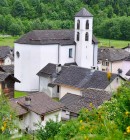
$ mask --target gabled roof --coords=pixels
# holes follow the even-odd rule
[[[76,13],[75,17],[93,17],[93,15],[88,11],[84,8],[83,8],[77,13]]]
[[[109,100],[110,100],[111,96],[111,94],[109,94],[109,92],[102,90],[92,89],[88,89],[84,91],[83,90],[82,96],[77,95],[69,93],[68,93],[60,99],[60,101],[63,105],[64,104],[65,107],[63,108],[71,112],[75,113],[79,113],[79,112],[82,108],[86,108],[90,110],[91,109],[90,104],[91,102],[95,108],[96,107],[97,107],[101,105],[104,101]]]
[[[26,114],[28,112],[27,109],[26,109],[18,104],[17,100],[19,99],[17,99],[13,98],[9,100],[9,104],[12,108],[15,113],[16,111],[16,116],[18,116]]]
[[[0,67],[0,71],[12,74],[14,74],[14,65],[1,65]]]
[[[75,45],[74,36],[74,30],[35,30],[31,31],[24,35],[14,43],[24,44],[39,45],[55,44],[66,45]],[[97,39],[96,39],[93,34],[93,38],[92,41],[95,45],[96,44],[98,43]]]
[[[108,48],[99,48],[98,51],[98,60],[107,61],[107,60],[111,62],[123,60],[129,56],[130,54],[130,53],[122,49]]]
[[[13,81],[17,82],[21,82],[9,73],[4,72],[0,72],[0,82],[1,82],[5,81],[9,76]]]
[[[129,56],[125,58],[125,61],[130,61],[130,54]]]
[[[14,50],[12,49],[8,46],[0,46],[0,59],[4,59],[11,53],[9,52]]]
[[[31,103],[28,107],[25,103],[25,97],[18,98],[14,101],[17,101],[20,107],[21,105],[24,109],[32,111],[40,115],[44,115],[48,113],[58,111],[62,109],[63,105],[61,103],[57,102],[52,99],[47,95],[44,93],[36,92],[38,93],[32,93],[26,97],[30,97],[31,99]]]
[[[56,64],[50,63],[49,63],[36,74],[39,76],[44,76],[42,77],[47,76],[55,76],[56,74]],[[64,71],[67,67],[63,66],[61,66],[61,70],[60,73]]]
[[[66,70],[62,72],[54,82],[54,84],[61,85],[69,86],[74,87],[79,89],[94,88],[101,89],[105,89],[117,76],[116,74],[112,74],[111,81],[109,82],[107,78],[107,73],[102,71],[97,71],[97,70],[93,72],[91,71],[93,70],[85,68],[74,66],[70,66],[69,68],[65,69]]]
[[[130,76],[130,69],[126,74],[126,76]]]

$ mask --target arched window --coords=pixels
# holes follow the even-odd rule
[[[85,41],[88,41],[89,39],[88,33],[86,33],[85,36]]]
[[[89,29],[89,20],[87,20],[86,23],[86,29]]]
[[[77,41],[79,41],[80,37],[80,33],[78,31],[77,33]]]
[[[77,29],[80,29],[80,20],[77,20]]]
[[[20,54],[17,50],[16,55],[18,59],[20,56]]]

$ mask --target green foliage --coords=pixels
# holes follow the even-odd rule
[[[53,120],[51,120],[47,122],[45,127],[39,125],[39,129],[37,131],[37,136],[38,140],[50,140],[48,139],[54,140],[54,136],[59,132],[61,125],[61,123],[52,121]]]
[[[11,109],[10,109],[8,101],[4,96],[5,95],[1,95],[0,98],[0,138],[1,140],[6,139],[8,140],[11,136],[11,132],[16,129],[16,125],[14,121],[15,119],[16,121],[15,115]]]
[[[12,8],[12,14],[14,17],[18,16],[22,17],[20,16],[23,16],[25,11],[24,12],[24,7],[21,0],[15,0],[15,1]]]
[[[98,108],[94,108],[93,104],[92,103],[90,104],[91,110],[85,109],[85,108],[80,111],[79,116],[77,119],[73,119],[64,123],[60,126],[56,127],[57,132],[55,133],[53,125],[51,127],[51,123],[48,125],[46,130],[42,129],[40,130],[40,134],[41,138],[48,140],[120,140],[118,139],[125,140],[129,140],[130,138],[130,82],[123,84],[113,96],[110,101],[106,101],[103,105]]]
[[[123,40],[130,40],[130,8],[130,4],[128,0],[94,0],[1,0],[0,3],[0,32],[3,33],[14,35],[20,35],[24,33],[28,32],[34,29],[73,29],[74,27],[74,16],[76,12],[77,12],[83,7],[87,8],[94,16],[94,33],[98,36],[105,38]],[[21,22],[20,26],[19,22]],[[10,29],[13,28],[14,26],[14,29]]]

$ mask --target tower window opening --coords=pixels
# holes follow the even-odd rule
[[[80,37],[80,33],[78,31],[77,33],[77,41],[79,41]]]
[[[86,24],[86,29],[89,29],[89,21],[87,19]]]
[[[80,29],[80,20],[77,20],[77,29]]]
[[[88,41],[89,39],[88,33],[86,33],[85,36],[85,41]]]

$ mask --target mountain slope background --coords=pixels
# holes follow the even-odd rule
[[[75,13],[79,11],[82,7],[84,7],[91,12],[94,16],[94,34],[101,37],[106,38],[113,39],[130,40],[130,0],[76,0],[4,0],[0,1],[0,34],[20,35],[35,29],[73,29],[74,27],[74,17]]]

